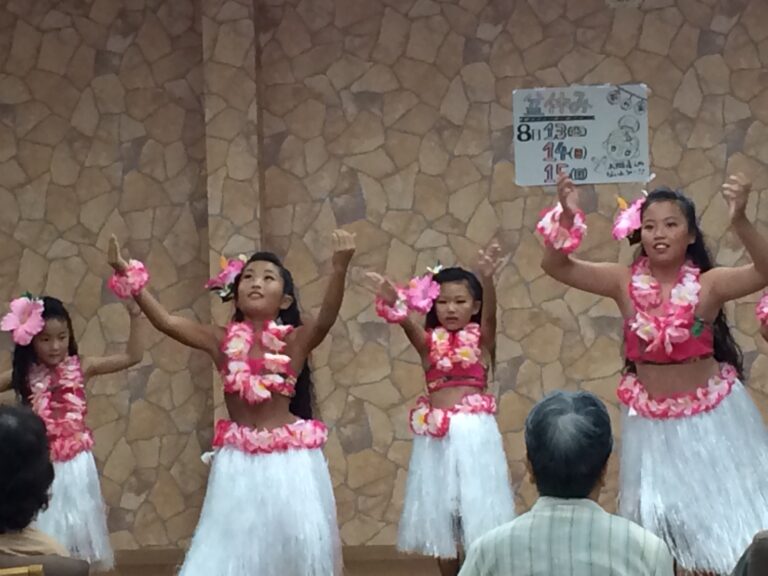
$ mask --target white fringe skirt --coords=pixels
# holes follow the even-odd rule
[[[250,453],[225,441],[214,454],[205,500],[197,528],[180,572],[181,576],[332,576],[341,574],[341,555],[333,491],[326,461],[321,448],[294,448],[268,453]],[[267,431],[255,431],[250,438],[272,442],[281,429],[274,434]],[[228,422],[224,425],[242,433],[246,428]],[[296,426],[283,427],[296,430],[310,421],[302,421]]]
[[[513,519],[515,515],[513,494],[502,440],[495,417],[491,414],[479,413],[460,413],[451,415],[447,434],[442,438],[429,435],[415,435],[407,480],[404,507],[400,520],[397,548],[401,551],[416,553],[442,558],[456,558],[461,544],[465,550],[478,538],[489,531]]]
[[[768,434],[758,410],[742,384],[736,379],[729,394],[712,410],[687,417],[658,419],[641,416],[634,410],[624,408],[620,476],[620,512],[665,540],[679,563],[684,569],[729,574],[758,530],[768,528]]]
[[[115,564],[106,522],[105,505],[102,498],[97,468],[91,451],[84,451],[68,461],[57,461],[53,463],[55,475],[52,486],[50,502],[47,509],[39,514],[36,521],[36,527],[52,537],[69,550],[72,557],[88,561],[96,570],[105,571],[112,569]]]

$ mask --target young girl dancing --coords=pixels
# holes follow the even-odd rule
[[[660,187],[621,211],[614,226],[614,238],[640,242],[640,250],[632,266],[582,261],[569,255],[577,248],[586,229],[583,213],[578,209],[576,187],[562,174],[558,181],[559,204],[544,215],[537,228],[547,243],[541,267],[552,277],[572,287],[614,299],[623,315],[626,365],[617,393],[624,407],[620,481],[620,512],[665,539],[683,569],[701,573],[729,573],[756,532],[768,525],[768,438],[760,414],[743,385],[742,355],[731,334],[722,305],[762,289],[768,277],[768,245],[744,215],[751,184],[741,175],[729,177],[722,189],[729,208],[731,225],[755,264],[729,268],[714,267],[698,225],[693,202],[681,193]]]
[[[232,259],[219,276],[206,284],[226,300],[234,299],[234,318],[225,329],[170,314],[144,287],[146,283],[135,278],[144,268],[140,262],[121,259],[115,238],[111,241],[109,260],[116,272],[113,283],[120,295],[133,297],[157,330],[186,345],[207,352],[221,373],[229,419],[216,422],[213,444],[216,450],[200,520],[181,571],[181,576],[219,576],[242,575],[279,576],[328,576],[341,573],[341,560],[334,498],[327,465],[321,449],[327,438],[326,426],[312,418],[311,378],[307,362],[310,352],[320,344],[334,324],[342,302],[347,269],[354,251],[354,236],[340,230],[333,233],[333,272],[316,321],[301,317],[292,277],[275,254],[259,251],[246,260]]]
[[[446,268],[411,280],[407,288],[397,288],[390,281],[375,273],[368,274],[378,293],[376,311],[389,322],[399,323],[421,358],[426,375],[427,395],[420,397],[410,415],[410,427],[415,436],[407,480],[405,501],[399,527],[398,550],[437,556],[441,574],[455,576],[459,572],[461,551],[486,532],[514,518],[514,502],[502,440],[494,415],[496,411],[496,397],[486,393],[489,359],[494,357],[496,328],[496,301],[493,275],[500,265],[498,244],[494,244],[485,252],[480,252],[479,277],[459,267]],[[427,314],[424,328],[409,318],[409,310]]]
[[[37,527],[52,536],[68,549],[73,557],[88,561],[98,570],[110,570],[114,564],[97,470],[92,452],[93,436],[85,421],[87,409],[85,386],[89,378],[126,369],[142,361],[143,351],[138,308],[130,307],[130,335],[125,353],[103,357],[87,357],[79,355],[69,313],[60,300],[49,296],[37,297],[26,295],[11,301],[9,313],[5,315],[0,324],[2,330],[11,332],[15,344],[12,370],[0,376],[0,392],[13,388],[22,403],[30,406],[45,423],[55,473],[49,505],[37,518]]]

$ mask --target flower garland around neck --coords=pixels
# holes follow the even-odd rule
[[[450,372],[457,363],[465,368],[475,364],[479,361],[481,356],[480,341],[480,326],[476,323],[470,323],[454,334],[441,326],[433,329],[430,335],[430,360],[438,369],[444,372]]]
[[[295,328],[289,325],[280,325],[273,321],[265,321],[260,336],[260,344],[264,351],[263,358],[264,373],[255,374],[252,370],[249,354],[255,339],[254,327],[248,322],[234,322],[229,325],[222,349],[227,358],[224,379],[225,392],[239,394],[247,403],[254,404],[270,400],[272,392],[292,396],[295,388],[295,378],[290,375],[290,357],[282,353],[287,346],[285,339]]]
[[[634,305],[636,312],[630,326],[640,338],[646,342],[648,351],[654,351],[663,346],[667,354],[671,354],[674,344],[686,341],[693,335],[698,337],[703,327],[702,321],[695,319],[694,311],[699,300],[700,284],[700,270],[687,261],[681,268],[676,285],[672,290],[668,301],[662,303],[661,286],[652,273],[648,259],[644,257],[636,261],[632,269],[632,277],[629,288],[629,295]],[[663,305],[661,314],[652,314],[649,312]]]
[[[92,433],[85,424],[85,417],[87,410],[84,387],[84,381],[79,358],[75,356],[70,356],[53,368],[38,364],[33,365],[30,370],[28,379],[31,393],[30,398],[32,408],[45,423],[52,459],[56,461],[68,461],[84,451],[92,449],[93,443]]]

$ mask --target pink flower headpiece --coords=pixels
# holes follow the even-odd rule
[[[433,276],[442,271],[442,267],[439,263],[438,265],[427,269],[427,273],[422,276],[412,278],[409,282],[405,292],[408,308],[421,314],[427,314],[432,307],[434,300],[437,299],[440,293],[440,286],[437,282],[433,280]]]
[[[616,197],[620,210],[614,221],[612,232],[614,239],[621,240],[625,238],[629,239],[630,244],[635,244],[640,242],[640,238],[639,231],[641,227],[641,216],[642,208],[647,198],[648,194],[647,190],[643,189],[642,192],[643,196],[629,204],[620,196]],[[651,174],[648,183],[655,178],[655,174]]]
[[[231,300],[234,296],[234,283],[236,278],[242,271],[247,261],[247,257],[241,254],[237,257],[229,260],[225,257],[221,255],[220,262],[221,271],[217,276],[208,280],[205,285],[206,288],[217,293],[224,302]]]
[[[0,330],[11,332],[14,342],[18,345],[25,346],[30,344],[35,335],[41,332],[46,324],[43,318],[44,305],[42,299],[37,298],[26,292],[23,296],[13,300],[10,304],[10,311],[2,319],[0,323]]]

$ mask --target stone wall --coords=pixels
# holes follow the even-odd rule
[[[717,193],[727,171],[743,169],[753,176],[758,192],[766,187],[768,100],[768,9],[762,0],[644,0],[639,8],[611,9],[601,0],[268,0],[260,38],[263,93],[264,244],[282,253],[298,280],[305,309],[318,306],[328,268],[330,230],[339,225],[357,233],[359,249],[340,320],[314,362],[322,418],[334,427],[327,449],[335,485],[343,540],[348,544],[393,544],[402,501],[410,447],[406,415],[423,386],[423,374],[402,333],[374,317],[371,296],[358,284],[362,270],[376,270],[402,280],[436,262],[471,264],[477,251],[495,236],[513,257],[498,281],[500,326],[496,380],[501,394],[499,419],[522,512],[536,498],[524,477],[522,424],[529,407],[547,391],[557,388],[593,390],[608,402],[617,425],[614,391],[621,366],[619,314],[612,303],[568,289],[543,275],[540,266],[541,247],[533,232],[538,213],[553,197],[539,188],[516,188],[512,154],[511,99],[514,88],[589,83],[648,83],[653,162],[658,183],[683,187],[696,201],[714,253],[721,264],[741,263],[744,252],[727,228],[726,207]],[[618,191],[630,198],[639,193],[639,187],[586,187],[581,195],[591,229],[581,253],[589,259],[629,260],[629,248],[608,240]],[[757,356],[753,303],[743,303],[729,309],[749,365]],[[762,407],[768,406],[761,385],[768,369],[761,355],[753,368],[754,395]],[[748,209],[764,229],[768,205],[755,194]],[[616,493],[616,462],[612,459],[609,484],[602,501],[613,509]]]
[[[100,355],[124,348],[127,337],[127,314],[104,284],[109,272],[104,253],[110,233],[122,238],[130,254],[147,262],[152,274],[152,286],[167,308],[206,322],[210,316],[209,297],[200,289],[208,274],[208,215],[202,65],[203,51],[199,9],[191,0],[140,0],[46,1],[8,0],[0,3],[0,298],[5,302],[24,290],[62,298],[72,315],[80,350],[84,355]],[[198,456],[211,444],[211,368],[206,358],[147,329],[147,351],[139,368],[94,380],[89,385],[89,423],[95,432],[95,455],[101,473],[113,542],[117,549],[184,545],[194,529],[208,475]],[[5,365],[12,345],[3,337]]]
[[[423,374],[401,331],[377,319],[359,279],[365,270],[381,271],[402,280],[436,262],[471,264],[477,250],[496,236],[512,258],[499,277],[499,326],[496,386],[500,395],[499,419],[522,512],[536,496],[524,478],[522,421],[533,402],[554,388],[593,390],[607,401],[618,423],[613,392],[620,367],[620,324],[613,304],[563,287],[542,275],[539,265],[541,248],[532,231],[540,209],[552,200],[547,190],[514,187],[510,104],[514,88],[579,83],[644,81],[651,87],[650,114],[654,167],[659,183],[683,187],[696,199],[714,253],[722,265],[743,262],[743,250],[729,232],[718,188],[728,171],[742,169],[753,175],[758,192],[766,188],[768,101],[768,11],[763,0],[644,0],[639,8],[608,9],[603,0],[117,0],[7,0],[0,5],[0,297],[6,302],[23,289],[59,296],[69,305],[83,354],[101,354],[121,348],[127,337],[127,315],[103,285],[108,273],[103,253],[110,232],[123,238],[130,254],[149,262],[153,288],[168,308],[201,320],[226,321],[230,308],[213,304],[201,287],[220,257],[263,246],[283,254],[297,281],[304,310],[317,311],[329,270],[330,232],[339,225],[356,232],[359,247],[339,323],[312,359],[321,417],[333,427],[327,450],[337,495],[343,540],[350,545],[394,544],[411,445],[406,414],[423,387]],[[214,406],[219,406],[209,360],[148,330],[146,358],[137,369],[91,382],[89,406],[115,547],[184,547],[196,523],[207,473],[198,456],[209,447]],[[629,260],[629,248],[607,240],[618,191],[631,198],[638,187],[585,187],[582,196],[591,229],[582,253],[590,259]],[[752,371],[753,393],[763,409],[768,364],[759,351],[752,302],[728,307]],[[755,193],[748,210],[764,230],[768,205]],[[616,462],[603,501],[611,509],[616,495]],[[3,362],[8,364],[10,343],[3,339]]]

